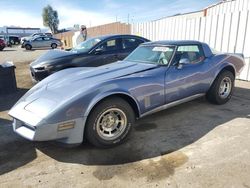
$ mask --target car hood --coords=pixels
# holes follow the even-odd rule
[[[48,63],[48,61],[52,61],[51,60],[64,57],[74,55],[77,53],[70,51],[59,50],[55,49],[56,50],[50,50],[44,54],[42,55],[29,65],[33,67],[34,67],[43,65]]]
[[[71,103],[80,97],[86,94],[91,90],[97,90],[98,93],[98,87],[103,86],[102,83],[108,81],[126,76],[133,75],[158,67],[157,65],[131,62],[122,61],[95,68],[72,68],[57,72],[58,73],[53,74],[40,82],[28,91],[14,106],[9,113],[11,116],[20,118],[20,110],[29,111],[29,113],[32,113],[39,117],[38,119],[40,120],[44,118],[63,105],[67,105]],[[111,84],[105,89],[110,89],[110,87],[114,87],[116,86]]]
[[[22,37],[21,40],[29,40],[33,38],[29,36],[27,37]]]
[[[46,96],[46,97],[50,98],[55,96],[55,100],[62,101],[83,93],[87,91],[91,88],[95,88],[95,86],[101,84],[106,81],[130,75],[132,75],[158,67],[158,65],[142,63],[131,62],[123,61],[118,62],[99,67],[93,68],[73,68],[67,69],[57,72],[46,78],[33,87],[23,98],[26,100],[33,100],[42,96]]]
[[[101,83],[105,81],[133,74],[151,69],[157,67],[157,65],[152,64],[140,63],[124,61],[120,61],[118,62],[95,68],[87,68],[89,69],[83,68],[73,68],[74,71],[70,70],[69,71],[65,70],[65,72],[61,72],[60,74],[54,75],[54,77],[50,79],[51,81],[47,83],[47,89],[52,90],[56,90],[59,88],[64,88],[68,86],[71,87],[76,87],[75,89],[79,87],[84,85],[86,87]]]

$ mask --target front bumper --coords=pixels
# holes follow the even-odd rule
[[[27,139],[33,141],[49,141],[54,140],[67,144],[78,144],[82,143],[83,139],[84,131],[84,127],[86,119],[85,117],[81,118],[80,118],[68,121],[69,122],[74,122],[74,127],[69,129],[59,130],[58,127],[63,123],[48,124],[44,122],[44,123],[37,126],[33,126],[26,123],[25,122],[18,119],[14,118],[13,123],[13,128],[14,132]]]
[[[42,80],[51,74],[49,72],[48,70],[37,70],[31,67],[30,66],[30,71],[31,77],[33,82],[38,82]]]
[[[25,41],[21,41],[21,42],[20,45],[21,43],[21,48],[25,48]]]
[[[52,121],[48,120],[47,118],[50,113],[46,116],[46,111],[43,111],[43,106],[39,107],[40,113],[32,113],[32,103],[29,104],[27,101],[21,101],[13,107],[9,112],[9,114],[13,119],[13,128],[14,132],[15,132],[23,137],[32,141],[47,141],[56,140],[68,144],[77,144],[82,143],[83,139],[86,117],[80,117],[63,121],[60,121],[60,119]],[[70,121],[75,126],[66,126]]]

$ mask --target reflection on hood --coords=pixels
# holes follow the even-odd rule
[[[54,50],[50,50],[44,54],[42,55],[32,63],[31,62],[31,66],[33,66],[37,65],[46,61],[51,60],[62,57],[64,57],[75,54],[75,53],[71,51],[67,51],[55,49]]]

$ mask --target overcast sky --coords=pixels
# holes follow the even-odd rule
[[[143,0],[72,0],[8,0],[0,0],[0,10],[1,14],[0,21],[0,27],[5,26],[39,27],[43,27],[42,16],[42,8],[49,4],[58,11],[60,23],[59,28],[66,28],[71,27],[76,24],[91,26],[117,21],[128,22],[128,13],[130,22],[138,22],[157,19],[175,14],[189,12],[199,10],[219,1],[220,0]]]

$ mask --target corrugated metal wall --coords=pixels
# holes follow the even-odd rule
[[[154,41],[157,40],[197,40],[208,43],[210,46],[218,51],[233,53],[244,53],[246,66],[239,77],[239,79],[250,81],[250,12],[250,0],[233,0],[231,1],[225,1],[219,4],[210,7],[204,10],[199,12],[165,18],[155,21],[132,24],[132,34],[143,36]]]

